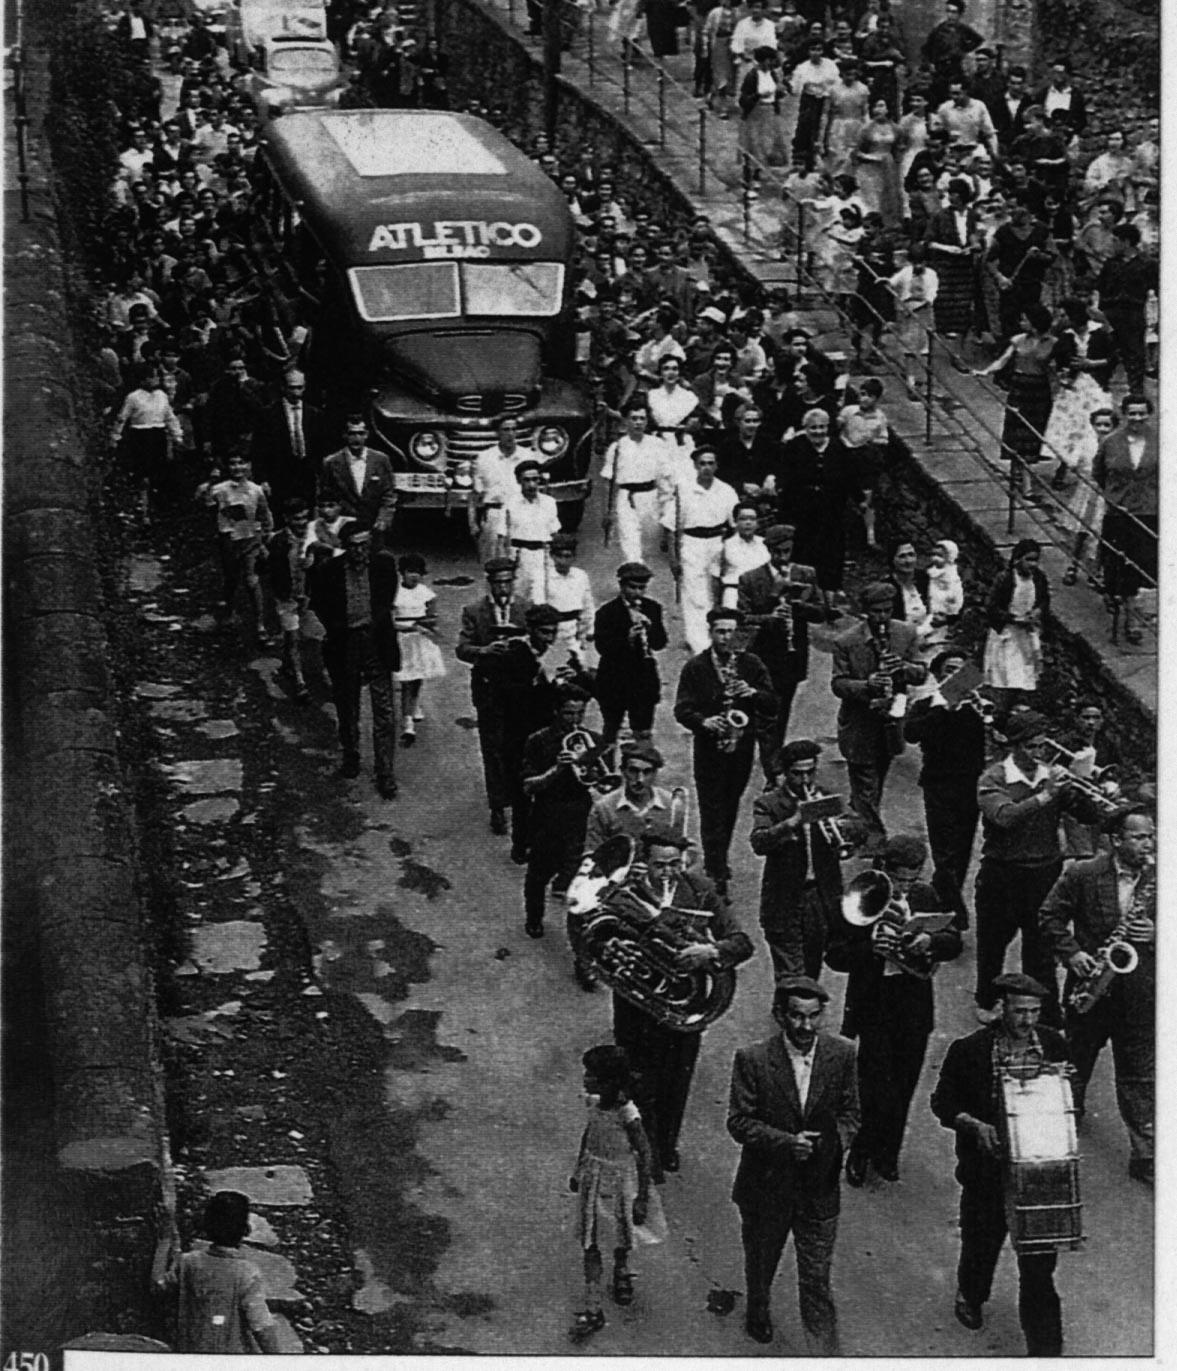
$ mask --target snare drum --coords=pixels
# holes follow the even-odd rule
[[[1044,1064],[1035,1076],[1023,1076],[1015,1071],[1001,1071],[999,1091],[1005,1147],[1005,1203],[1007,1223],[1012,1245],[1019,1255],[1078,1248],[1083,1242],[1079,1188],[1079,1160],[1075,1113],[1070,1082],[1061,1064]]]

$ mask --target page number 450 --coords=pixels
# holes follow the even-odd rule
[[[49,1371],[49,1360],[46,1354],[40,1352],[14,1351],[9,1353],[3,1363],[2,1371]]]

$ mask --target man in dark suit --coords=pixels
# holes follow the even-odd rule
[[[321,462],[326,446],[322,411],[304,403],[306,383],[302,373],[293,369],[284,375],[282,399],[261,411],[252,434],[251,457],[254,479],[266,487],[272,508],[282,510],[289,498],[298,497],[308,502],[313,501]]]
[[[1113,851],[1069,864],[1047,896],[1038,916],[1042,936],[1068,973],[1063,996],[1067,1004],[1066,1031],[1075,1068],[1073,1087],[1077,1111],[1082,1117],[1087,1086],[1101,1050],[1110,1039],[1112,1046],[1118,1106],[1130,1138],[1129,1176],[1150,1185],[1154,1178],[1156,929],[1155,825],[1150,815],[1141,809],[1127,809],[1108,822]],[[1132,970],[1112,975],[1107,991],[1083,1014],[1070,1001],[1079,982],[1100,969],[1099,949],[1113,937],[1128,944],[1137,959]]]
[[[601,606],[594,618],[594,643],[599,655],[595,692],[601,709],[604,742],[613,743],[627,714],[636,739],[646,739],[652,735],[654,714],[662,690],[655,653],[664,649],[668,642],[661,605],[644,594],[653,573],[641,562],[627,562],[618,569],[619,595]]]
[[[742,619],[737,609],[716,608],[707,615],[711,646],[686,662],[679,680],[674,713],[676,721],[694,734],[692,757],[705,869],[725,898],[731,873],[727,858],[741,800],[751,774],[755,740],[770,726],[778,705],[766,667],[751,653],[734,651],[734,639]],[[734,728],[728,716],[737,710],[749,716],[743,729]]]
[[[884,785],[893,756],[902,750],[903,717],[907,686],[923,683],[927,671],[919,658],[917,629],[891,617],[894,587],[882,581],[867,585],[862,600],[864,619],[840,638],[835,646],[831,689],[841,703],[838,715],[838,746],[847,763],[851,806],[868,828],[867,851],[879,851],[887,834],[880,813]]]
[[[999,1066],[1067,1061],[1067,1043],[1061,1034],[1038,1023],[1046,988],[1024,974],[1010,973],[995,978],[992,989],[1003,999],[999,1020],[949,1045],[931,1101],[932,1111],[942,1125],[956,1133],[956,1178],[961,1185],[960,1216],[961,1245],[955,1311],[957,1320],[972,1331],[980,1329],[996,1266],[1008,1229],[1004,1204],[1003,1145],[998,1129],[1000,1104],[995,1084]],[[1050,1251],[1017,1256],[1019,1280],[1019,1316],[1029,1356],[1059,1356],[1062,1351],[1061,1305],[1053,1282],[1057,1253]]]
[[[614,1041],[628,1051],[636,1073],[634,1096],[650,1139],[656,1179],[680,1169],[678,1142],[703,1033],[678,1031],[615,993],[612,1004]],[[641,899],[660,908],[697,911],[706,917],[706,932],[680,948],[676,957],[686,971],[713,965],[718,971],[733,968],[753,956],[753,945],[733,915],[724,906],[711,882],[698,872],[684,870],[684,851],[690,844],[686,836],[665,826],[648,828],[640,839],[645,873],[635,889]]]
[[[955,927],[905,933],[886,913],[870,926],[856,926],[840,916],[831,931],[826,958],[832,970],[848,972],[842,1033],[859,1041],[857,1063],[862,1124],[846,1162],[846,1181],[856,1187],[863,1185],[870,1164],[885,1182],[899,1179],[898,1162],[911,1101],[918,1084],[934,1019],[933,974],[939,963],[957,958],[963,942]],[[921,881],[928,848],[918,836],[903,834],[888,838],[880,868],[891,883],[893,901],[903,916],[943,912],[943,902],[933,888]]]
[[[471,695],[477,719],[479,740],[492,833],[503,836],[507,831],[506,810],[510,802],[504,777],[503,760],[503,722],[501,704],[492,686],[490,672],[492,659],[506,650],[507,639],[526,634],[525,618],[526,604],[514,594],[515,578],[514,562],[508,558],[494,558],[484,564],[489,593],[475,604],[463,607],[460,632],[455,652],[457,659],[471,666]]]
[[[840,1202],[841,1161],[857,1130],[859,1114],[853,1045],[841,1037],[819,1031],[829,995],[816,981],[800,975],[781,979],[774,994],[773,1014],[783,1033],[736,1052],[733,1068],[727,1129],[743,1149],[731,1196],[740,1211],[747,1294],[746,1331],[758,1342],[768,1344],[774,1335],[770,1311],[771,1287],[788,1234],[793,1232],[797,1263],[800,1311],[809,1355],[839,1356],[836,1310],[829,1284]]]
[[[378,792],[386,799],[395,798],[395,713],[392,673],[400,667],[400,653],[391,611],[398,585],[396,558],[390,551],[372,549],[370,531],[354,520],[340,530],[344,554],[333,558],[329,549],[315,544],[318,555],[307,574],[307,588],[311,606],[326,631],[322,655],[331,684],[343,757],[340,774],[349,779],[360,775],[359,732],[362,686],[368,684],[371,705],[374,760]]]
[[[842,882],[839,855],[819,825],[802,823],[799,807],[802,801],[820,796],[815,784],[820,747],[810,739],[795,739],[784,746],[773,758],[773,785],[755,800],[750,844],[755,853],[766,858],[761,883],[760,920],[772,959],[774,976],[805,974],[816,980],[820,975],[828,931],[840,917]]]
[[[358,520],[381,541],[391,527],[396,505],[395,481],[389,456],[367,446],[368,426],[361,415],[351,415],[346,421],[344,447],[328,456],[323,462],[319,477],[318,492],[319,501],[339,504],[344,514]]]
[[[747,648],[766,665],[778,700],[777,712],[761,741],[761,762],[766,774],[787,733],[792,704],[799,685],[807,678],[809,654],[809,623],[824,621],[825,607],[814,568],[792,562],[795,530],[790,525],[774,525],[765,531],[764,538],[771,561],[739,577],[737,607],[744,616],[745,627],[754,630]]]
[[[864,506],[858,463],[839,437],[831,437],[829,412],[815,406],[805,412],[802,422],[804,431],[784,444],[778,489],[780,522],[797,528],[796,553],[800,562],[814,567],[820,588],[827,594],[842,589],[846,543],[845,524],[848,503]]]
[[[1033,102],[1042,106],[1048,118],[1058,110],[1064,111],[1071,131],[1082,138],[1088,126],[1088,116],[1084,92],[1073,84],[1069,62],[1063,57],[1058,57],[1050,65],[1050,80],[1038,90]]]

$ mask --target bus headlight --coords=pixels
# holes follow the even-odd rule
[[[423,430],[414,434],[409,441],[409,449],[412,456],[422,463],[433,465],[437,463],[444,453],[444,439],[438,432],[430,430]]]
[[[535,440],[537,449],[545,458],[552,459],[560,456],[567,450],[569,443],[568,433],[563,429],[557,426],[545,426],[539,430]]]
[[[452,482],[458,488],[469,489],[472,485],[473,464],[467,460],[456,465],[452,473]]]

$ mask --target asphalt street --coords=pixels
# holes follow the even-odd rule
[[[427,685],[417,745],[399,757],[401,797],[391,805],[376,797],[367,756],[362,780],[342,783],[372,826],[343,841],[305,834],[320,863],[327,915],[309,930],[324,986],[357,994],[396,1049],[385,1082],[389,1117],[415,1116],[421,1165],[413,1202],[448,1223],[449,1243],[431,1280],[439,1298],[429,1340],[482,1354],[563,1354],[571,1350],[565,1333],[582,1292],[568,1183],[583,1123],[580,1056],[588,1046],[609,1040],[609,995],[580,991],[572,978],[561,905],[549,904],[547,936],[537,942],[523,935],[522,872],[489,831],[466,668],[452,658],[462,604],[481,594],[481,577],[466,541],[402,516],[397,529],[398,550],[419,549],[429,559],[449,676]],[[670,1238],[636,1254],[637,1298],[628,1310],[606,1304],[608,1325],[580,1350],[581,1355],[802,1355],[792,1260],[788,1252],[776,1282],[776,1343],[762,1349],[743,1333],[743,1280],[737,1217],[728,1195],[738,1153],[724,1126],[732,1051],[770,1033],[771,966],[756,920],[760,861],[747,846],[754,791],[749,789],[733,849],[735,907],[758,951],[741,969],[734,1006],[705,1036],[681,1143],[683,1166],[662,1188]],[[961,957],[939,975],[937,1025],[912,1113],[899,1183],[845,1191],[834,1276],[845,1355],[1005,1356],[1022,1354],[1012,1254],[1004,1255],[983,1330],[970,1334],[952,1315],[957,1238],[952,1136],[934,1121],[926,1103],[948,1042],[973,1029],[971,933]],[[1152,1193],[1126,1176],[1127,1140],[1116,1110],[1109,1053],[1097,1067],[1081,1137],[1086,1250],[1061,1255],[1058,1271],[1068,1355],[1148,1355],[1152,1345]],[[794,710],[791,736],[812,736],[825,747],[818,778],[826,789],[846,796],[845,770],[836,752],[829,656],[818,652]],[[886,791],[885,816],[891,832],[922,830],[915,750],[897,761]],[[687,657],[665,559],[654,554],[651,593],[665,604],[674,628],[662,664],[666,700]],[[619,553],[604,546],[595,509],[583,525],[578,563],[590,571],[599,598],[610,593]],[[667,785],[690,782],[688,738],[663,703],[655,724]],[[429,953],[405,997],[381,994],[407,930]],[[360,1144],[347,1151],[356,1175],[343,1177],[357,1231],[380,1216],[365,1212],[365,1177],[381,1166]],[[362,1300],[374,1311],[409,1297],[373,1262]],[[840,1022],[843,977],[828,971],[830,1029]],[[276,661],[259,658],[254,667],[271,675]]]

